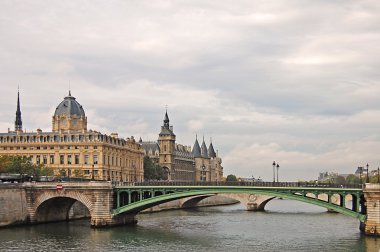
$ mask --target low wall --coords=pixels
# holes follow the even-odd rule
[[[27,212],[27,205],[26,200],[25,191],[21,184],[0,184],[0,227],[12,225],[26,224],[27,220],[28,213]]]

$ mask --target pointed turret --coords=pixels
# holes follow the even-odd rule
[[[204,158],[208,158],[208,154],[207,147],[204,140],[204,136],[203,139],[203,140],[201,148],[201,156]]]
[[[195,158],[197,158],[201,157],[201,149],[199,143],[197,139],[197,135],[196,138],[193,148],[192,153],[193,154]]]
[[[217,156],[214,149],[212,142],[211,140],[210,143],[208,150],[208,154],[210,158],[215,158]]]
[[[20,103],[19,92],[18,90],[17,105],[16,116],[15,125],[15,129],[16,133],[18,131],[22,131],[22,123],[21,114]]]
[[[163,126],[168,129],[169,129],[169,118],[167,113],[167,109],[165,115],[164,120],[164,122],[163,120],[164,124]]]
[[[175,136],[175,134],[173,132],[173,128],[174,127],[170,126],[169,121],[170,123],[168,115],[167,110],[166,110],[163,122],[163,126],[161,126],[161,130],[160,135],[168,135]]]

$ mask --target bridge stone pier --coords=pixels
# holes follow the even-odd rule
[[[363,189],[365,200],[365,205],[363,210],[367,213],[367,217],[366,221],[361,223],[361,231],[367,235],[369,235],[380,236],[380,184],[370,184],[366,183]]]
[[[26,183],[23,185],[25,192],[26,202],[27,218],[26,223],[38,223],[60,221],[69,220],[70,210],[75,202],[80,202],[88,211],[91,218],[91,226],[96,227],[101,227],[117,225],[131,223],[135,223],[134,215],[129,214],[112,217],[111,212],[113,205],[113,188],[111,183],[103,182],[91,182],[87,183]]]

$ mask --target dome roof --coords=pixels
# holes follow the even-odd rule
[[[60,116],[64,114],[65,114],[68,116],[72,116],[74,115],[82,117],[82,116],[85,117],[85,113],[83,107],[76,101],[75,97],[71,96],[71,92],[69,92],[69,95],[65,97],[63,101],[57,106],[54,116]]]

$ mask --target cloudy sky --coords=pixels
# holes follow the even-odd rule
[[[68,92],[70,81],[72,94],[85,109],[90,128],[107,134],[117,131],[122,137],[133,136],[147,140],[157,140],[166,106],[179,143],[193,146],[196,133],[208,143],[211,137],[223,160],[226,175],[231,173],[245,177],[256,176],[271,181],[273,160],[280,163],[280,180],[315,179],[320,171],[354,172],[356,167],[369,163],[373,170],[380,165],[380,1],[341,0],[309,1],[302,0],[274,1],[263,0],[213,1],[136,1],[79,1],[32,1],[0,0],[0,133],[13,127],[16,105],[17,85],[20,85],[23,123],[28,132],[39,128],[50,132],[53,111]]]

